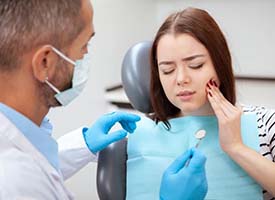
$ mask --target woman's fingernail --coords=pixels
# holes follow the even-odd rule
[[[211,86],[210,88],[209,83],[207,83],[207,86],[210,90],[211,88]]]
[[[213,86],[213,82],[211,78],[210,83],[210,85]]]
[[[209,90],[208,94],[212,97],[213,97],[211,92]]]

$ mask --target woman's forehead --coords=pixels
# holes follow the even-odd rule
[[[207,50],[202,43],[200,43],[197,39],[193,37],[188,34],[180,34],[176,35],[170,34],[169,34],[162,36],[160,40],[157,47],[157,57],[167,58],[167,60],[170,56],[172,58],[176,56],[179,56],[183,58],[192,56],[197,55],[203,55],[207,56],[209,55]]]

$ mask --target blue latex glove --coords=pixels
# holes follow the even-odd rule
[[[83,131],[83,135],[86,143],[91,152],[95,153],[105,148],[110,144],[114,142],[122,139],[127,136],[127,132],[132,133],[133,133],[136,128],[136,122],[140,120],[140,117],[136,115],[123,112],[115,112],[107,114],[106,114],[102,116],[89,128],[84,128]],[[116,122],[119,122],[123,128],[123,129],[113,132],[109,134],[110,129],[114,126]]]
[[[205,171],[205,166],[206,158],[200,151],[195,148],[191,148],[175,160],[166,170],[163,175],[161,184],[160,193],[160,199],[163,200],[203,200],[207,194],[208,186]],[[189,165],[186,168],[185,163],[191,158]]]

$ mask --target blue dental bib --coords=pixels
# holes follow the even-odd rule
[[[261,188],[254,180],[225,153],[222,150],[219,144],[218,127],[217,117],[213,116],[185,116],[187,117],[176,118],[169,120],[172,128],[168,131],[162,122],[156,125],[154,121],[144,117],[138,124],[135,133],[129,136],[127,150],[128,154],[127,167],[127,189],[126,200],[159,200],[159,191],[162,175],[165,170],[175,159],[189,148],[194,147],[198,140],[194,137],[197,131],[202,129],[206,130],[206,136],[200,143],[199,149],[207,156],[206,169],[206,174],[208,182],[208,192],[205,199],[212,200],[258,200],[263,199]],[[257,151],[259,151],[258,131],[257,126],[256,115],[252,114],[243,114],[241,121],[241,131],[244,144]]]

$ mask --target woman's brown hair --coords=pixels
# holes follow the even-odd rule
[[[215,70],[220,81],[220,89],[226,99],[234,105],[236,101],[235,84],[232,66],[232,62],[230,52],[224,35],[215,21],[206,11],[195,8],[188,8],[184,10],[170,15],[160,27],[154,39],[151,51],[151,77],[150,96],[153,109],[153,118],[157,123],[161,121],[165,123],[169,130],[170,126],[168,119],[176,116],[181,111],[171,103],[166,96],[160,81],[158,68],[157,55],[157,47],[160,40],[164,35],[171,34],[177,35],[180,34],[189,34],[203,44],[208,51],[214,66]]]

